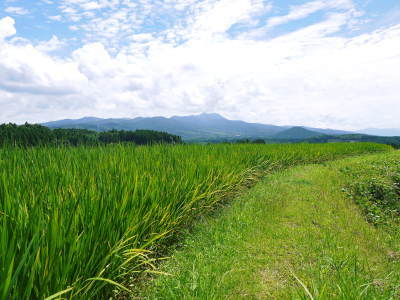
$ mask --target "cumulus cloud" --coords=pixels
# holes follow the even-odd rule
[[[10,17],[6,17],[1,19],[0,20],[0,42],[6,38],[12,36],[16,34],[15,24],[15,20]]]
[[[10,18],[0,20],[0,71],[0,106],[6,108],[0,111],[0,121],[43,121],[92,115],[103,117],[125,117],[184,114],[204,112],[218,112],[228,117],[266,123],[300,125],[354,129],[365,127],[398,127],[400,83],[397,75],[400,64],[400,24],[357,35],[346,36],[339,33],[360,16],[351,0],[329,1],[310,1],[300,6],[293,6],[284,16],[266,17],[271,8],[270,2],[255,0],[164,1],[167,5],[161,9],[187,13],[180,22],[168,23],[167,27],[151,32],[136,32],[134,22],[126,20],[134,15],[123,9],[113,11],[118,3],[135,11],[135,2],[143,12],[146,3],[151,15],[154,1],[106,1],[64,0],[62,5],[68,17],[91,18],[83,13],[106,9],[110,10],[109,18],[99,18],[98,23],[109,29],[102,36],[117,40],[124,32],[128,35],[124,44],[90,38],[70,55],[62,59],[48,54],[62,42],[56,37],[35,46],[29,43],[19,45],[5,39],[15,35],[14,20]],[[249,32],[285,24],[321,10],[327,11],[322,19],[311,24],[272,38],[260,38],[250,34],[231,37],[228,33],[233,26],[249,25]],[[95,36],[98,29],[86,27],[87,33]]]
[[[51,52],[59,50],[65,46],[66,46],[66,42],[59,39],[57,36],[53,35],[50,40],[41,42],[35,47],[39,50],[43,52]]]
[[[3,40],[0,49],[0,88],[4,91],[15,95],[17,99],[19,93],[30,94],[49,94],[60,95],[74,93],[78,92],[81,88],[80,86],[87,81],[85,76],[79,72],[77,64],[71,61],[62,61],[51,57],[42,52],[40,44],[37,48],[28,43],[19,44]],[[9,37],[15,34],[14,19],[7,17],[0,20],[1,37]]]

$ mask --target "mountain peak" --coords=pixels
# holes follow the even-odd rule
[[[216,113],[202,113],[197,115],[181,116],[175,116],[171,117],[171,119],[182,120],[202,121],[216,121],[227,120],[222,116]]]
[[[214,120],[218,119],[219,120],[224,119],[224,120],[226,119],[222,116],[216,113],[203,113],[199,115],[196,116],[199,117],[209,119],[214,119]]]
[[[101,118],[88,116],[84,116],[86,117],[83,117],[77,120],[82,121],[96,121],[101,120]]]

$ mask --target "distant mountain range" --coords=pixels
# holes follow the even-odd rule
[[[132,130],[145,129],[168,132],[172,134],[181,136],[186,142],[203,142],[232,141],[246,139],[254,140],[259,139],[285,141],[306,141],[321,140],[328,141],[337,140],[350,141],[367,140],[375,141],[376,139],[372,136],[400,136],[400,129],[377,129],[371,128],[354,132],[331,129],[325,129],[308,127],[290,126],[280,126],[256,123],[250,123],[238,120],[229,120],[218,114],[210,113],[204,113],[199,115],[166,117],[139,117],[131,119],[124,118],[116,119],[114,118],[106,119],[91,117],[87,117],[79,119],[68,119],[44,123],[42,125],[52,128],[69,128],[86,129],[98,131],[108,131],[113,129],[120,130]]]
[[[87,117],[79,119],[68,119],[49,122],[41,124],[50,128],[73,128],[86,129],[100,131],[106,131],[114,129],[119,130],[130,130],[145,129],[163,131],[180,136],[187,141],[203,141],[226,140],[249,139],[301,139],[319,136],[324,134],[335,135],[348,134],[349,132],[338,130],[302,127],[280,126],[255,123],[248,123],[243,121],[227,119],[218,114],[208,114],[204,113],[199,115],[185,116],[175,116],[170,118],[160,117],[139,117],[132,119],[104,119],[92,117]]]

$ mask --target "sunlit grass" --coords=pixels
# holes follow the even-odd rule
[[[0,149],[0,299],[10,299],[77,298],[91,298],[106,297],[114,289],[126,289],[122,284],[137,271],[152,270],[152,262],[148,254],[173,235],[177,228],[189,222],[205,208],[213,205],[242,186],[250,184],[266,172],[300,164],[321,162],[348,155],[355,155],[369,152],[390,151],[388,146],[372,144],[334,144],[316,145],[299,144],[295,145],[205,145],[155,146],[147,147],[115,146],[88,148],[40,148],[22,149],[8,148]]]
[[[236,198],[234,202],[217,216],[204,216],[191,229],[186,231],[179,247],[175,247],[167,261],[159,269],[171,276],[157,276],[143,284],[139,292],[142,299],[337,299],[400,299],[400,231],[397,223],[375,226],[367,222],[363,209],[344,192],[344,188],[365,177],[348,176],[354,172],[361,174],[375,166],[389,166],[398,170],[399,152],[387,154],[369,155],[335,161],[324,164],[295,167],[271,174],[249,191]],[[343,169],[350,171],[344,174]]]

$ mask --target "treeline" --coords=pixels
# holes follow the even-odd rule
[[[97,145],[115,143],[133,143],[138,145],[157,144],[163,143],[166,144],[177,144],[182,143],[182,137],[163,132],[148,130],[125,131],[121,130],[115,130],[104,132],[99,132],[83,129],[50,129],[41,125],[24,123],[24,125],[18,125],[10,123],[0,125],[0,146],[35,146],[54,145],[58,146],[65,145],[75,146],[82,145]]]
[[[265,144],[265,140],[263,139],[256,139],[252,140],[248,139],[241,139],[237,140],[233,143],[240,144]]]
[[[347,134],[345,135],[335,136],[327,135],[306,139],[307,142],[314,143],[340,142],[370,142],[390,145],[398,150],[400,147],[400,137],[394,137],[376,136],[360,134]]]

